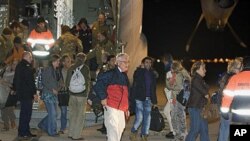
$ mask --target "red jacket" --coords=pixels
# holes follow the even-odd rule
[[[106,99],[107,99],[107,105],[113,108],[127,112],[129,106],[128,97],[128,93],[129,83],[127,75],[124,73],[120,72],[118,68],[116,68],[100,74],[98,74],[96,85],[95,83],[94,88],[94,90],[96,93],[98,97],[100,97],[101,100]]]
[[[109,85],[107,89],[107,105],[113,108],[118,109],[123,111],[127,111],[128,109],[128,87],[126,86],[122,86],[114,84],[115,85]]]

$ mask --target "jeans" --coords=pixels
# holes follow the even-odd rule
[[[227,120],[222,117],[220,119],[220,124],[219,133],[217,141],[228,141],[229,137],[230,124],[230,120]]]
[[[67,125],[67,106],[60,106],[61,114],[61,119],[60,117],[61,121],[61,126],[60,130],[63,131],[66,129]]]
[[[56,103],[45,101],[45,105],[48,113],[47,116],[42,119],[38,125],[39,128],[47,132],[49,136],[55,136],[53,135],[57,134],[57,112],[56,107],[57,109],[57,103]]]
[[[136,100],[136,111],[135,115],[136,113],[135,120],[133,126],[131,130],[132,133],[133,131],[133,133],[137,131],[141,124],[142,124],[141,133],[141,135],[147,135],[149,134],[149,130],[151,119],[151,100],[146,98],[146,99],[147,100],[143,101]]]
[[[195,141],[199,133],[200,133],[200,141],[209,141],[208,128],[208,124],[206,120],[201,117],[201,109],[197,108],[188,108],[188,110],[190,117],[190,129],[187,136],[185,141]]]

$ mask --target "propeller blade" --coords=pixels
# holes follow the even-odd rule
[[[189,51],[191,42],[200,24],[204,17],[204,16],[202,13],[197,24],[191,35],[188,40],[187,44],[186,45],[186,52],[188,52]]]
[[[239,41],[239,43],[242,47],[247,48],[247,46],[240,38],[234,30],[229,22],[228,21],[227,25],[235,38],[237,41],[238,43]]]

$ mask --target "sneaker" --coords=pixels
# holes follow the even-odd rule
[[[107,134],[107,132],[108,131],[104,130],[100,132],[103,134]]]
[[[169,132],[169,133],[165,135],[165,137],[170,139],[174,139],[174,135],[173,132]]]
[[[29,133],[31,134],[27,135],[30,137],[37,137],[37,135]]]
[[[21,140],[30,140],[32,138],[29,136],[18,136],[18,139]]]
[[[137,141],[137,132],[131,132],[130,137],[129,137],[131,141]]]
[[[59,137],[60,135],[61,134],[57,133],[51,136],[55,137]]]
[[[104,127],[98,129],[96,130],[101,132],[105,130],[106,130],[106,128],[102,128]]]
[[[142,135],[141,137],[141,141],[148,141],[147,138],[149,136],[145,135]]]

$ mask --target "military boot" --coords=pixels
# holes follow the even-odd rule
[[[141,141],[148,141],[147,138],[149,136],[145,135],[142,135],[141,137]]]
[[[129,139],[130,137],[130,141],[137,141],[137,132],[131,132],[130,135]]]

